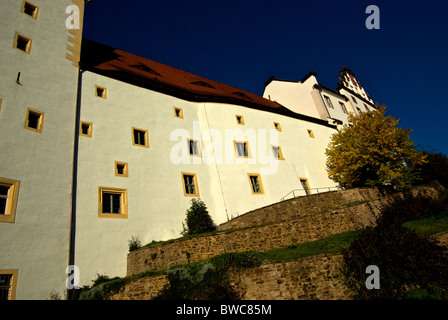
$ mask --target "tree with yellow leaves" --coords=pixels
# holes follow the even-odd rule
[[[418,151],[409,136],[412,130],[398,127],[399,121],[390,116],[386,116],[386,106],[383,105],[376,110],[364,112],[359,115],[349,115],[348,121],[350,125],[345,125],[339,132],[332,135],[330,143],[326,150],[327,162],[327,170],[330,178],[345,188],[364,187],[377,187],[385,185],[392,185],[400,189],[405,189],[411,187],[415,181],[419,179],[417,167],[426,162],[425,155]]]

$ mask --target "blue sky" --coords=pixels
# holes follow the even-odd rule
[[[136,54],[257,94],[262,95],[265,82],[272,74],[281,79],[299,80],[311,71],[317,72],[318,82],[330,88],[337,88],[338,73],[344,64],[351,69],[374,101],[388,106],[388,114],[400,119],[400,126],[413,130],[411,137],[417,145],[448,155],[446,124],[448,120],[448,0],[407,1],[323,0],[304,1],[262,0],[255,1],[179,0],[175,1],[117,0],[94,0],[86,5],[84,36],[92,40]],[[364,24],[369,15],[365,13],[367,5],[376,5],[380,12],[380,30],[368,30]]]

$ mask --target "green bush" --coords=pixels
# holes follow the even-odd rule
[[[198,234],[213,231],[217,228],[209,214],[206,206],[204,202],[199,199],[193,198],[191,201],[191,206],[186,212],[186,225],[184,225],[184,230],[181,235],[187,235]]]

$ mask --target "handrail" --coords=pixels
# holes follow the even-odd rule
[[[327,190],[321,193],[328,192],[342,189],[339,187],[317,187],[319,188],[314,188],[298,189],[294,189],[284,196],[281,200],[282,202],[288,196],[292,193],[293,197],[291,198],[297,198],[295,197],[306,195],[307,196],[311,195],[310,191],[315,190],[316,190],[318,194],[322,192],[318,191],[321,190]],[[303,191],[306,193],[304,194],[298,195],[296,196],[296,192],[298,192],[299,191]]]

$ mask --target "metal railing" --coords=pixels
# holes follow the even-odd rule
[[[342,188],[338,187],[320,187],[318,188],[313,188],[299,189],[295,189],[291,191],[281,199],[281,201],[285,200],[288,196],[292,195],[291,199],[303,196],[308,196],[317,193],[323,193],[333,191],[342,190]],[[315,192],[312,191],[315,190]]]

